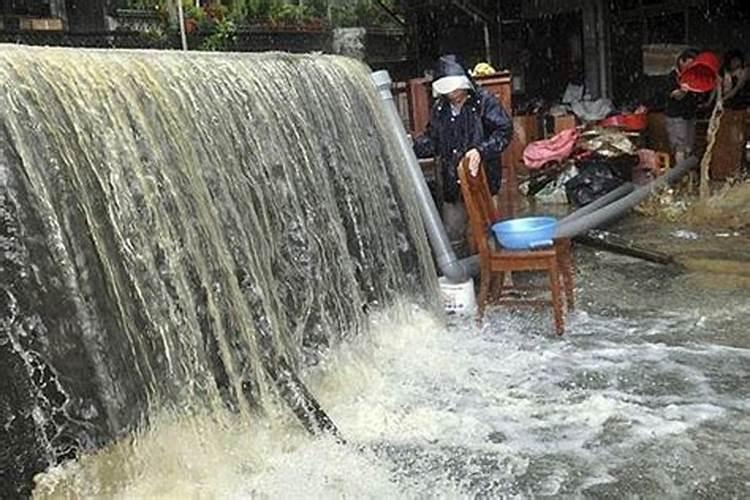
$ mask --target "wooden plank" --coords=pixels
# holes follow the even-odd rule
[[[556,135],[560,133],[565,130],[572,129],[576,127],[576,120],[575,115],[564,115],[562,116],[558,116],[554,118],[554,134]]]
[[[431,99],[428,80],[424,78],[418,78],[416,79],[410,79],[407,83],[407,92],[409,107],[410,131],[415,136],[423,134],[429,122],[431,106]]]
[[[514,133],[513,140],[510,146],[511,150],[511,159],[516,169],[523,168],[523,152],[527,145],[542,138],[539,127],[539,123],[537,115],[518,115],[513,117]]]
[[[721,180],[736,176],[743,162],[744,149],[747,138],[746,133],[746,123],[748,112],[744,110],[724,110],[715,142],[710,165],[710,177],[715,180]]]
[[[501,170],[502,183],[499,195],[500,206],[499,208],[504,218],[509,218],[515,216],[515,212],[514,197],[517,190],[516,169],[517,157],[514,156],[514,149],[512,143],[505,150],[502,155],[498,166]],[[476,78],[477,83],[483,88],[495,95],[505,110],[509,117],[512,117],[512,80],[510,72],[504,71],[491,76]]]

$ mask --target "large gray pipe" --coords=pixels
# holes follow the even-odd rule
[[[462,260],[458,260],[448,238],[447,234],[416,157],[398,112],[391,90],[392,81],[387,71],[382,70],[372,73],[371,77],[383,101],[390,127],[396,134],[401,152],[407,168],[407,172],[416,190],[422,217],[439,269],[445,277],[454,282],[465,282],[478,272],[478,257],[474,257]]]
[[[633,184],[628,182],[622,185],[605,195],[599,198],[579,209],[575,211],[559,221],[558,224],[563,224],[571,221],[593,212],[619,199],[632,192],[636,188]]]
[[[564,219],[559,223],[556,238],[573,237],[592,228],[599,226],[623,213],[642,201],[659,188],[667,183],[671,184],[697,165],[698,161],[697,157],[690,157],[675,165],[666,175],[662,176],[605,206],[579,217]]]

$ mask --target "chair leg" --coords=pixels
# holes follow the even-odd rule
[[[513,273],[509,271],[510,272],[504,273],[503,280],[503,287],[509,289],[514,287],[513,277]]]
[[[564,290],[566,299],[567,310],[572,312],[575,308],[575,299],[574,276],[572,257],[569,240],[561,244],[561,253],[558,262],[562,273]]]
[[[487,304],[490,288],[492,276],[491,272],[485,272],[483,269],[480,275],[480,289],[478,299],[478,322],[483,318],[485,308]]]
[[[552,303],[554,315],[555,329],[558,336],[563,335],[564,331],[564,316],[561,293],[560,274],[557,263],[557,257],[551,260],[548,273],[551,287]]]
[[[504,282],[505,272],[498,273],[492,273],[492,285],[490,293],[490,298],[494,301],[501,299],[504,286]]]

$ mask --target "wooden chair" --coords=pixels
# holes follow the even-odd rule
[[[505,250],[498,246],[490,232],[491,226],[500,220],[500,214],[492,201],[483,167],[476,177],[472,177],[469,173],[466,159],[459,166],[459,177],[461,190],[471,229],[473,239],[479,254],[481,272],[478,302],[479,320],[483,317],[485,308],[491,303],[495,304],[510,303],[517,305],[537,305],[551,303],[553,308],[556,333],[561,336],[564,332],[564,321],[563,300],[570,312],[574,307],[574,294],[573,273],[569,239],[556,239],[552,247],[543,249],[525,251]],[[548,275],[551,300],[527,300],[509,299],[503,296],[503,292],[512,289],[520,289],[520,287],[505,287],[504,281],[506,274],[514,271],[545,271]]]

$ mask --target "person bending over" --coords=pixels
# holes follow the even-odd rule
[[[666,127],[671,150],[677,163],[692,154],[694,148],[696,116],[700,105],[700,94],[690,91],[681,84],[680,75],[685,68],[691,64],[699,53],[698,49],[690,48],[683,51],[677,58],[675,67],[670,74],[670,87],[665,107]]]

